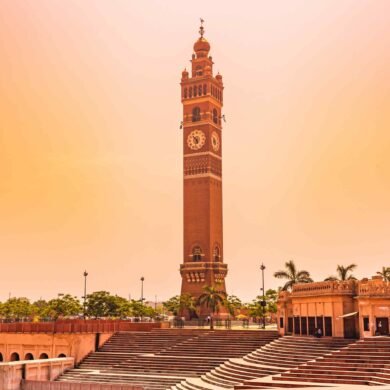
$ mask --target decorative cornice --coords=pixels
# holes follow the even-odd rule
[[[188,157],[192,157],[208,155],[212,156],[220,160],[222,160],[222,157],[210,151],[206,151],[208,152],[202,152],[192,153],[184,154],[184,158]]]
[[[206,173],[202,174],[186,175],[184,175],[184,180],[192,179],[203,178],[212,178],[219,181],[222,181],[222,178],[215,175],[211,173]]]
[[[221,131],[222,131],[222,126],[216,124],[211,120],[204,120],[202,121],[198,121],[194,122],[190,121],[186,122],[183,123],[183,130],[190,127],[198,127],[204,125],[211,125],[215,128]]]

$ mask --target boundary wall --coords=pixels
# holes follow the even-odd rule
[[[27,380],[22,382],[21,390],[143,390],[143,387],[139,386],[128,385],[112,384],[87,383],[69,382],[58,382],[36,381],[31,381]]]
[[[60,358],[58,359],[39,360],[31,361],[25,361],[4,363],[0,363],[0,390],[20,390],[23,378],[32,382],[39,381],[46,381],[46,382],[55,379],[65,371],[74,367],[74,358]]]

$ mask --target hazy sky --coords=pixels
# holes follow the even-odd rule
[[[225,1],[37,0],[0,0],[0,301],[12,296],[51,297],[61,292],[83,295],[83,270],[89,270],[88,290],[105,290],[139,299],[141,275],[145,277],[145,294],[148,299],[165,299],[180,292],[179,265],[182,259],[182,148],[180,86],[181,70],[188,68],[201,17],[206,20],[205,27],[215,65],[225,79],[224,110],[227,120],[223,130],[224,230],[225,260],[228,264],[227,290],[249,301],[260,291],[260,261],[266,263],[266,288],[281,284],[271,276],[291,258],[318,281],[334,272],[337,264],[358,263],[356,277],[371,276],[390,260],[390,0]]]

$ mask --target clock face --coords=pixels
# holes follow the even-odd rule
[[[211,141],[213,149],[216,153],[219,149],[220,147],[220,142],[218,134],[215,132],[213,132],[211,136]]]
[[[202,148],[205,143],[206,139],[206,137],[204,133],[200,130],[194,130],[188,135],[187,142],[188,147],[193,150],[198,150]]]

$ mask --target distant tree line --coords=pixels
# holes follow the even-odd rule
[[[159,318],[160,312],[140,301],[126,299],[117,295],[112,295],[106,291],[99,291],[86,295],[85,308],[83,303],[76,297],[69,294],[60,295],[56,298],[47,301],[42,299],[32,302],[26,297],[9,298],[6,302],[0,303],[0,318],[9,321],[53,321],[63,318],[83,318],[85,313],[85,317],[94,319],[101,318],[117,318],[142,317]]]
[[[85,304],[76,297],[69,294],[60,294],[57,298],[49,300],[40,299],[34,302],[25,297],[11,298],[4,302],[0,302],[0,319],[7,321],[53,321],[63,318],[87,318],[97,319],[102,318],[127,318],[132,317],[139,318],[146,317],[157,319],[163,319],[163,311],[174,316],[178,316],[184,311],[188,311],[196,316],[201,305],[209,308],[212,315],[218,314],[222,307],[234,318],[241,319],[248,317],[258,319],[265,315],[272,320],[277,310],[278,291],[290,291],[295,284],[314,282],[307,270],[299,270],[293,260],[285,262],[285,269],[274,273],[274,278],[286,280],[284,284],[276,290],[268,289],[263,296],[258,296],[249,303],[243,303],[237,296],[227,295],[216,286],[204,286],[204,291],[197,300],[189,294],[177,295],[163,302],[163,308],[153,308],[138,300],[130,300],[117,295],[113,295],[106,291],[96,291],[86,296]],[[352,273],[357,268],[356,264],[350,264],[346,266],[338,265],[336,271],[336,275],[332,275],[326,278],[325,281],[343,281],[356,279]],[[382,267],[382,270],[377,272],[385,281],[390,282],[390,267]]]

